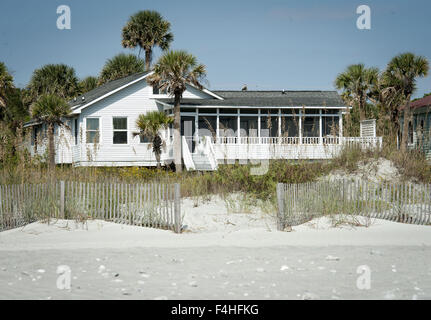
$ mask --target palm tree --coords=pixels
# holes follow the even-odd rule
[[[408,133],[408,129],[410,118],[410,109],[411,97],[416,88],[416,82],[418,77],[424,77],[428,75],[429,67],[429,62],[425,57],[417,56],[412,53],[404,53],[393,58],[389,63],[386,70],[387,76],[397,84],[405,99],[405,104],[403,120],[403,125],[401,145],[401,151],[404,152],[407,150]]]
[[[201,82],[204,81],[206,73],[205,66],[197,63],[197,59],[193,55],[181,50],[179,51],[170,51],[162,55],[154,67],[154,73],[147,77],[147,81],[150,85],[159,87],[160,90],[164,90],[174,97],[174,160],[177,173],[182,171],[181,154],[181,127],[180,106],[182,95],[186,89],[186,84],[189,83],[193,84],[199,88],[202,88]]]
[[[47,125],[48,131],[48,146],[49,160],[48,165],[51,170],[55,167],[55,156],[54,133],[54,126],[56,125],[60,126],[64,124],[62,118],[68,116],[71,112],[70,106],[68,104],[65,99],[53,94],[43,94],[32,106],[32,117],[37,120]]]
[[[124,48],[135,48],[139,45],[139,55],[141,50],[145,50],[145,67],[147,71],[150,70],[153,52],[153,48],[157,46],[164,51],[169,49],[169,45],[173,40],[173,35],[170,31],[170,23],[163,18],[159,12],[147,10],[145,11],[140,11],[132,16],[124,27],[122,33],[122,44]]]
[[[88,76],[80,81],[79,84],[80,89],[80,93],[83,94],[90,91],[94,89],[98,86],[98,78],[93,76]]]
[[[63,64],[48,64],[39,69],[36,69],[33,73],[32,77],[28,86],[29,99],[28,103],[33,103],[41,96],[47,94],[56,95],[64,99],[70,99],[79,94],[79,81],[73,68]]]
[[[6,108],[7,96],[9,92],[10,89],[14,88],[13,82],[13,78],[8,71],[6,65],[2,62],[0,62],[0,107],[2,108]]]
[[[173,122],[173,118],[169,117],[163,112],[154,111],[146,114],[141,114],[136,121],[136,125],[140,132],[140,136],[145,136],[151,139],[152,143],[153,151],[155,155],[157,163],[157,168],[161,168],[160,160],[163,144],[162,138],[160,136],[160,130],[167,129],[169,125]]]
[[[379,128],[386,130],[386,135],[392,140],[399,132],[399,107],[403,102],[403,95],[399,88],[399,81],[394,81],[386,71],[383,71],[380,75],[372,90],[369,98],[377,107],[379,111]]]
[[[107,82],[118,79],[137,73],[144,72],[145,70],[145,66],[144,61],[132,54],[127,54],[121,53],[108,60],[105,64],[100,74],[99,79],[99,86]]]
[[[342,97],[351,107],[357,106],[359,108],[360,120],[365,120],[365,107],[371,91],[377,80],[379,75],[379,70],[376,68],[366,68],[363,64],[349,65],[346,70],[338,75],[335,81],[335,87],[340,90],[343,90]]]

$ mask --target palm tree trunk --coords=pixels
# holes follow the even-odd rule
[[[182,170],[182,156],[181,143],[182,145],[181,136],[181,123],[180,108],[180,104],[181,94],[179,93],[175,93],[174,104],[174,121],[173,125],[174,129],[174,160],[176,171],[177,172],[181,172]]]
[[[366,120],[365,119],[365,110],[366,100],[365,98],[361,96],[359,105],[359,109],[360,121]]]
[[[149,71],[150,70],[151,64],[152,53],[151,49],[145,49],[145,71]]]
[[[48,167],[51,171],[52,170],[55,168],[55,155],[54,136],[54,125],[55,124],[52,123],[48,124],[48,148],[49,158]]]
[[[156,151],[155,156],[157,164],[157,169],[161,169],[161,155],[158,151],[157,153]]]
[[[407,147],[408,137],[409,131],[408,133],[410,118],[410,99],[411,95],[408,95],[407,100],[406,106],[404,112],[403,128],[402,135],[401,146],[401,150],[402,152],[406,152],[407,151]]]

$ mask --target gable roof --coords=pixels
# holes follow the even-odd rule
[[[181,100],[182,105],[195,106],[247,106],[254,107],[277,106],[317,106],[340,107],[347,107],[336,91],[253,91],[212,91],[224,98],[224,100],[208,99],[195,99],[185,98]],[[164,99],[156,99],[156,100],[169,105],[173,104],[173,98]]]
[[[75,99],[69,101],[70,106],[74,109],[88,104],[112,92],[112,94],[116,90],[131,84],[135,81],[145,77],[152,72],[150,71],[135,74],[122,78],[108,82],[84,94],[79,96]]]
[[[415,101],[410,104],[412,109],[424,107],[431,106],[431,95],[430,95]]]
[[[412,101],[410,104],[410,109],[414,111],[417,110],[419,111],[417,112],[422,112],[418,109],[422,108],[431,107],[431,95],[424,97],[415,101]],[[399,109],[401,111],[405,109],[406,107],[406,105],[402,105]]]

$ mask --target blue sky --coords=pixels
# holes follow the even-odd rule
[[[246,83],[250,90],[294,90],[333,89],[333,79],[350,64],[362,62],[369,66],[383,68],[394,55],[408,51],[425,56],[431,61],[430,20],[431,0],[383,0],[361,1],[339,0],[307,0],[303,1],[273,0],[260,1],[222,0],[171,0],[156,1],[138,0],[109,1],[105,0],[38,0],[0,0],[0,58],[14,75],[16,85],[25,87],[34,69],[48,63],[65,63],[74,67],[79,77],[98,74],[107,59],[121,52],[138,52],[121,48],[121,31],[129,16],[140,10],[151,9],[159,11],[171,23],[174,36],[173,49],[185,49],[196,56],[207,68],[210,89],[239,89]],[[356,25],[356,8],[363,4],[370,6],[372,14],[372,30],[357,30]],[[57,17],[56,8],[63,4],[71,7],[72,30],[58,30],[56,26]],[[431,76],[419,81],[416,97],[431,91]],[[155,51],[156,59],[161,52]]]

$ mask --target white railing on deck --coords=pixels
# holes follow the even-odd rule
[[[382,137],[312,137],[301,137],[303,138],[295,137],[219,137],[215,139],[215,144],[271,144],[294,145],[298,144],[313,145],[337,145],[339,144],[356,145],[358,144],[364,147],[382,147]]]

